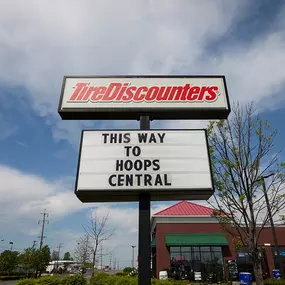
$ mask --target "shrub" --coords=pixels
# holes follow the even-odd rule
[[[90,285],[137,285],[138,283],[138,278],[136,277],[115,275],[110,275],[103,273],[99,273],[95,275],[90,279]],[[176,281],[171,279],[163,280],[152,279],[151,284],[154,285],[187,285],[189,281]]]
[[[118,272],[114,275],[119,276],[125,276],[129,274],[125,272],[124,272]]]
[[[152,284],[155,285],[188,285],[189,283],[189,281],[187,280],[182,280],[184,281],[178,280],[174,280],[170,278],[166,280],[162,280],[152,279]]]
[[[82,275],[73,275],[75,276],[71,276],[65,277],[65,278],[61,280],[60,285],[87,285],[87,281],[86,280]]]
[[[108,274],[103,272],[99,272],[101,273],[98,273],[91,277],[89,283],[90,281],[90,285],[108,285],[110,284],[109,279],[110,279],[111,275]],[[112,275],[113,279],[115,277],[113,276],[117,277],[114,275]]]
[[[131,267],[125,267],[123,270],[124,273],[129,273],[135,268]]]
[[[114,284],[117,285],[137,285],[138,283],[137,278],[127,277],[128,276],[125,276],[121,277],[117,277],[117,281],[116,279]]]
[[[37,280],[31,278],[29,279],[23,279],[17,282],[16,284],[19,285],[35,285],[35,281]]]
[[[17,285],[60,285],[60,278],[59,280],[58,276],[46,276],[36,279],[32,278],[28,279],[23,279],[17,282]]]
[[[137,285],[138,281],[137,282],[137,278],[133,277],[125,276],[111,275],[99,273],[90,278],[90,285]]]
[[[264,281],[264,285],[285,285],[285,279],[267,279],[265,280]]]

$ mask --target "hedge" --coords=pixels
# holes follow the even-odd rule
[[[75,275],[73,276],[68,276],[61,280],[58,276],[46,276],[36,279],[31,278],[29,279],[24,279],[17,282],[17,285],[88,285],[87,280],[83,276],[79,275]],[[110,275],[106,273],[98,273],[91,277],[89,285],[138,285],[138,278],[136,277],[126,276]],[[152,279],[151,285],[185,285],[189,284],[188,281],[176,281],[171,279],[163,280]],[[271,284],[274,285],[285,285],[285,284]],[[265,285],[271,285],[270,283]]]
[[[114,275],[110,275],[106,273],[99,273],[90,278],[90,285],[137,285],[138,281],[137,277],[126,276]],[[176,281],[171,279],[163,280],[152,279],[151,285],[185,285],[189,284],[188,281]]]
[[[71,276],[65,277],[65,278],[61,280],[60,285],[87,285],[87,280],[81,275],[73,275],[75,276]]]
[[[264,281],[264,285],[285,285],[285,279],[267,279],[265,280]]]
[[[35,279],[23,279],[19,281],[15,284],[20,285],[33,285],[38,284]]]
[[[86,280],[83,276],[77,275],[73,276],[69,276],[64,278],[65,279],[60,280],[58,276],[46,276],[36,279],[24,279],[17,282],[17,285],[87,285],[87,281]]]

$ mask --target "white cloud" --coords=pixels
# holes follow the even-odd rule
[[[22,250],[32,244],[32,239],[38,240],[37,237],[40,233],[40,227],[37,223],[40,218],[40,214],[45,208],[50,214],[50,223],[46,228],[46,233],[49,239],[44,241],[51,246],[51,249],[56,249],[57,244],[63,241],[63,252],[68,251],[72,251],[76,245],[76,240],[85,233],[81,224],[88,224],[89,209],[79,227],[82,229],[77,231],[67,227],[63,228],[57,223],[62,218],[85,208],[96,209],[99,216],[109,213],[108,228],[115,229],[115,234],[110,240],[104,244],[104,252],[108,252],[113,251],[113,257],[120,261],[123,267],[131,264],[131,245],[137,245],[138,239],[138,203],[102,203],[82,204],[76,197],[71,186],[70,178],[63,179],[58,181],[49,181],[41,177],[23,172],[1,164],[0,169],[0,178],[1,182],[0,189],[0,227],[5,230],[0,237],[6,239],[0,246],[0,251],[9,248],[8,239],[14,241],[16,249]],[[166,207],[165,203],[155,203],[152,207],[152,212],[156,212]],[[126,252],[130,251],[129,256]],[[106,261],[109,257],[105,256]]]
[[[244,45],[237,46],[227,53],[223,54],[212,63],[212,69],[221,73],[227,72],[226,73],[229,85],[230,96],[235,99],[245,102],[250,100],[256,102],[262,108],[266,108],[275,107],[277,103],[284,102],[284,92],[285,75],[283,71],[283,67],[285,63],[285,40],[283,32],[285,25],[282,30],[278,30],[274,33],[257,40],[255,42]]]
[[[59,3],[30,0],[24,3],[14,0],[6,0],[1,2],[0,21],[0,68],[6,71],[0,74],[0,81],[9,86],[24,86],[30,93],[33,106],[42,116],[53,116],[46,119],[47,123],[51,125],[54,137],[58,140],[67,139],[74,145],[78,145],[80,130],[84,125],[83,121],[69,122],[62,122],[57,114],[57,109],[62,77],[66,75],[79,74],[168,74],[172,73],[197,74],[225,74],[228,80],[229,95],[231,99],[245,101],[252,100],[258,102],[261,108],[280,106],[280,101],[285,100],[278,94],[282,90],[285,80],[283,69],[285,57],[285,41],[283,33],[285,23],[282,16],[276,18],[275,31],[257,38],[251,42],[235,41],[233,45],[226,42],[222,45],[221,52],[212,57],[207,49],[214,41],[220,44],[219,39],[232,32],[232,26],[241,20],[248,7],[247,1],[238,1],[231,3],[224,1],[162,1],[124,0],[119,2],[86,0],[82,2],[64,0]],[[204,122],[177,122],[156,123],[162,127],[172,127],[205,126]],[[99,128],[126,127],[135,125],[135,123],[110,121],[101,123]],[[98,129],[98,122],[93,125]]]
[[[73,144],[78,141],[78,134],[82,126],[82,122],[58,122],[60,116],[56,115],[62,77],[69,74],[166,74],[178,72],[207,73],[207,69],[200,69],[205,61],[205,48],[212,40],[224,35],[238,16],[242,14],[246,2],[240,1],[229,3],[222,1],[183,1],[179,2],[170,0],[162,1],[125,0],[120,2],[108,1],[96,1],[86,0],[82,2],[64,0],[59,3],[31,0],[20,3],[15,0],[1,2],[0,21],[0,59],[0,68],[6,72],[1,73],[0,80],[9,86],[23,86],[31,93],[33,107],[43,116],[55,115],[56,121],[52,125],[54,136],[58,139],[69,139]],[[107,125],[116,124],[112,122]]]
[[[89,205],[81,203],[73,193],[72,184],[65,180],[55,181],[48,181],[41,177],[30,174],[28,174],[4,165],[0,165],[0,178],[1,182],[0,189],[0,213],[5,214],[5,219],[0,219],[0,225],[5,224],[5,228],[7,232],[17,229],[18,233],[23,233],[34,229],[26,227],[29,222],[32,225],[36,224],[40,214],[45,209],[52,213],[54,219],[58,219],[66,215],[79,210]],[[22,224],[23,220],[27,224]]]
[[[33,108],[42,116],[47,116],[46,120],[57,140],[68,140],[74,145],[78,145],[81,128],[93,126],[80,121],[72,122],[62,122],[57,113],[57,109],[62,77],[66,75],[79,74],[168,74],[172,73],[197,74],[226,74],[230,98],[244,101],[253,100],[260,103],[261,107],[269,107],[282,101],[282,97],[272,97],[272,93],[278,93],[282,88],[285,78],[283,70],[285,57],[285,39],[282,33],[285,26],[284,17],[277,18],[278,26],[273,33],[265,35],[249,43],[229,45],[225,44],[220,54],[213,57],[208,54],[207,48],[213,41],[217,41],[231,31],[232,26],[246,9],[247,0],[230,2],[221,0],[211,1],[139,0],[105,1],[83,0],[42,1],[32,0],[21,1],[13,0],[2,0],[0,12],[0,68],[4,71],[0,75],[0,84],[10,87],[20,86],[28,90]],[[25,173],[2,165],[0,169],[0,213],[9,213],[0,222],[8,231],[16,228],[20,232],[35,234],[37,229],[27,227],[28,222],[38,220],[39,213],[45,208],[57,219],[88,206],[79,202],[73,193],[71,183],[64,181],[48,181],[43,178]],[[137,244],[138,210],[127,205],[121,208],[113,204],[104,204],[98,209],[110,212],[110,225],[118,229],[116,234],[109,244],[111,248],[123,241],[123,245],[114,252],[122,262],[131,260],[131,244]],[[205,127],[206,121],[152,122],[153,126],[176,128]],[[111,128],[115,126],[119,128],[136,127],[138,122],[107,122],[94,123],[95,128]],[[65,239],[76,237],[79,233],[58,229],[58,235]],[[1,133],[6,137],[16,131],[16,126],[9,126],[10,133]],[[158,211],[165,206],[156,206]],[[65,247],[71,247],[74,241]]]
[[[110,213],[107,225],[108,229],[115,229],[115,233],[109,241],[104,242],[103,247],[103,254],[112,252],[112,258],[120,261],[120,266],[130,266],[132,258],[132,245],[136,245],[135,254],[137,257],[138,245],[138,203],[101,203],[83,204],[75,196],[71,187],[70,177],[59,181],[49,181],[41,177],[21,172],[15,169],[2,165],[0,168],[0,179],[2,182],[0,186],[0,215],[1,213],[0,227],[5,229],[5,233],[0,236],[6,240],[0,244],[0,251],[9,247],[7,238],[12,239],[15,243],[15,248],[21,250],[26,247],[31,246],[31,241],[39,235],[40,227],[37,222],[40,218],[40,213],[46,208],[51,215],[51,222],[46,228],[46,233],[49,239],[44,242],[51,246],[51,249],[56,249],[57,244],[63,242],[63,247],[62,252],[68,251],[72,252],[76,245],[76,240],[81,236],[85,234],[84,229],[79,225],[86,225],[90,222],[88,218],[91,211],[97,210],[98,217]],[[82,229],[76,230],[60,226],[57,222],[62,218],[80,210],[84,208],[90,208],[78,226]],[[156,202],[151,204],[151,214],[156,213],[176,203],[172,202]],[[103,263],[109,264],[110,254],[103,257]],[[210,207],[207,201],[195,201],[193,202]]]
[[[115,258],[120,261],[120,266],[131,266],[132,256],[132,250],[131,246],[134,245],[136,246],[135,251],[135,256],[137,256],[138,250],[138,203],[123,203],[117,204],[113,203],[111,204],[98,205],[94,210],[96,210],[96,215],[99,217],[106,216],[104,215],[109,214],[109,216],[106,228],[111,229],[115,229],[114,234],[110,240],[103,243],[103,252],[105,253],[112,252],[113,259]],[[157,205],[152,205],[151,210],[152,213],[157,212],[167,207],[166,204],[156,204]],[[104,256],[103,262],[109,264],[109,256]]]

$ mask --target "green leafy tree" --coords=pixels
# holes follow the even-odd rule
[[[232,110],[232,113],[229,120],[223,120],[216,122],[211,122],[208,130],[210,151],[214,176],[214,182],[216,191],[214,195],[214,201],[210,204],[216,209],[215,215],[223,226],[247,252],[253,263],[255,277],[257,285],[263,285],[262,270],[262,250],[258,243],[260,235],[265,225],[269,224],[270,216],[266,201],[266,193],[269,198],[269,207],[275,220],[279,220],[278,212],[285,207],[285,197],[284,193],[285,179],[285,164],[280,161],[280,152],[274,151],[274,140],[277,134],[277,130],[272,130],[268,122],[262,120],[258,114],[256,114],[253,104],[242,106],[235,104]],[[264,177],[269,175],[273,175],[267,181],[267,187],[264,187]]]
[[[49,246],[45,245],[41,250],[39,248],[36,252],[36,259],[38,267],[40,274],[45,271],[50,261],[50,250]]]
[[[25,268],[26,272],[35,272],[36,277],[38,274],[41,275],[41,273],[45,271],[50,261],[50,250],[48,246],[46,245],[41,249],[29,248],[25,249],[24,253],[21,254],[19,258],[21,265]]]
[[[71,256],[70,252],[65,252],[63,259],[63,260],[70,261],[68,260],[73,260],[73,258]]]
[[[19,256],[19,262],[24,269],[25,269],[26,273],[30,272],[34,272],[35,266],[35,255],[36,249],[32,248],[26,248],[23,253]]]
[[[19,258],[19,253],[16,251],[5,250],[5,251],[1,253],[0,258],[0,271],[3,272],[7,272],[9,275],[15,269],[18,264]]]

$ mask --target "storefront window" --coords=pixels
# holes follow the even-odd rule
[[[193,247],[193,259],[196,260],[201,260],[200,253],[200,248],[198,247]]]
[[[203,246],[199,248],[201,249],[199,250],[206,252],[210,252],[210,246]]]
[[[221,246],[212,246],[214,247],[206,246],[193,246],[189,247],[170,247],[171,267],[178,269],[181,266],[186,266],[189,270],[198,271],[209,274],[209,273],[221,271],[223,267],[223,261],[222,250]]]
[[[201,252],[201,262],[207,264],[205,263],[210,263],[212,262],[212,258],[211,253],[210,251],[206,252]]]
[[[219,246],[211,246],[211,250],[214,252],[222,252],[222,248]]]
[[[281,245],[282,246],[279,246],[280,257],[278,258],[277,252],[275,246],[272,246],[272,252],[274,260],[275,268],[280,268],[280,258],[282,263],[284,267],[283,271],[284,269],[285,271],[285,246]]]
[[[219,264],[223,264],[223,256],[221,250],[220,252],[216,251],[218,252],[212,252],[212,259],[215,263]]]
[[[170,247],[170,252],[172,253],[176,252],[180,253],[180,247]]]

